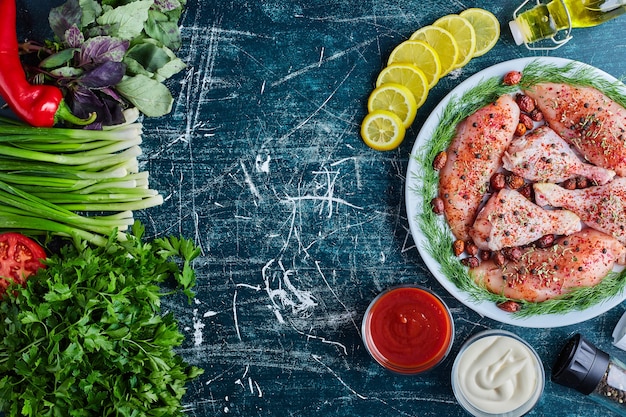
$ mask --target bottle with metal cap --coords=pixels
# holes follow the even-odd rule
[[[563,347],[554,364],[552,372],[552,381],[568,387],[573,388],[586,395],[598,403],[622,416],[626,416],[626,365],[622,362],[596,347],[577,333]]]
[[[519,46],[523,43],[530,49],[555,49],[561,46],[571,39],[571,29],[580,28],[596,26],[626,13],[626,0],[552,0],[546,3],[537,0],[537,5],[529,9],[526,7],[530,0],[525,0],[514,13],[514,20],[508,23],[515,41]],[[531,44],[544,39],[550,39],[552,42],[550,46],[529,46]]]

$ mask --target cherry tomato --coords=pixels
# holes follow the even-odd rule
[[[10,278],[16,282],[23,285],[27,277],[31,275],[44,266],[39,260],[47,258],[44,249],[35,241],[19,233],[10,232],[0,234],[0,295],[4,293],[9,284],[9,282],[1,277]]]

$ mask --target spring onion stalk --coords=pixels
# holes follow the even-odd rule
[[[99,246],[105,246],[107,242],[106,238],[100,235],[96,234],[77,228],[72,227],[62,223],[36,217],[32,217],[21,215],[15,215],[2,213],[0,216],[3,222],[2,227],[8,230],[16,230],[45,231],[64,236],[77,237]]]
[[[68,224],[83,228],[90,231],[103,234],[110,234],[115,227],[124,228],[124,230],[133,223],[132,216],[125,219],[116,219],[112,220],[96,217],[88,217],[82,216],[62,207],[53,204],[10,186],[5,183],[0,182],[0,201],[3,201],[4,205],[0,210],[17,214],[24,213],[28,213],[35,216],[56,221],[62,221]]]
[[[107,240],[107,236],[115,234],[120,238],[124,237],[123,232],[134,223],[133,212],[163,204],[163,198],[158,192],[149,188],[148,172],[140,172],[137,157],[141,155],[142,125],[133,121],[121,126],[99,130],[52,128],[35,128],[0,118],[0,230],[28,230],[77,237],[102,246]]]
[[[34,163],[29,161],[10,159],[0,157],[0,172],[9,172],[12,174],[34,175],[40,177],[52,177],[82,179],[96,179],[121,178],[125,176],[129,173],[129,169],[135,168],[134,171],[138,169],[128,161],[123,164],[112,167],[106,170],[92,172],[77,169],[73,167],[41,162]]]

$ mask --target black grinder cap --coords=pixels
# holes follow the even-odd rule
[[[586,395],[591,394],[603,377],[609,365],[609,355],[603,351],[597,348],[591,343],[584,339],[580,334],[576,334],[565,344],[558,356],[553,366],[552,375],[552,381],[564,386],[573,388]]]

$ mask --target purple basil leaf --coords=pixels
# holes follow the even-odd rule
[[[163,12],[167,12],[178,8],[181,6],[180,2],[177,0],[155,0],[154,2],[154,6],[159,10]]]
[[[125,63],[108,61],[89,71],[80,77],[77,81],[83,86],[89,88],[101,88],[113,86],[119,83],[123,78],[125,71]]]
[[[77,26],[74,23],[65,33],[65,41],[70,48],[79,48],[85,40],[83,34]]]
[[[116,88],[109,87],[105,87],[98,90],[103,95],[109,96],[110,97],[114,100],[116,100],[123,103],[123,99],[115,89]]]
[[[79,87],[79,88],[71,90],[66,94],[65,98],[73,113],[77,116],[83,118],[87,118],[94,110],[100,118],[100,115],[103,111],[104,105],[95,93],[88,89]]]
[[[80,28],[82,17],[82,10],[79,4],[78,0],[69,0],[62,5],[52,9],[49,14],[49,24],[55,34],[61,41],[65,41],[65,32],[74,25]]]
[[[86,40],[82,46],[80,57],[80,65],[84,66],[92,64],[98,65],[109,61],[118,62],[122,61],[129,46],[129,41],[117,39],[109,36],[97,36]]]
[[[125,122],[122,110],[122,103],[107,96],[101,96],[97,90],[90,90],[86,88],[78,88],[70,92],[66,97],[66,99],[73,113],[78,116],[86,119],[91,113],[96,112],[97,116],[96,122],[88,128],[98,128],[103,125],[111,125]]]

